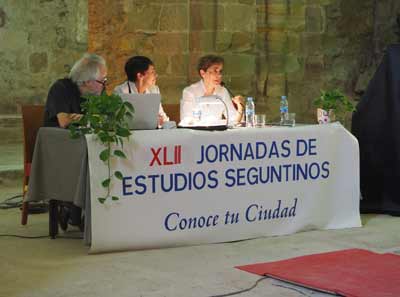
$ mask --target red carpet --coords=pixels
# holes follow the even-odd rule
[[[280,261],[240,266],[236,268],[252,273],[260,275],[266,275],[310,288],[331,292],[350,297],[400,297],[400,256],[393,254],[379,254],[365,250],[358,249],[345,250],[299,257]]]

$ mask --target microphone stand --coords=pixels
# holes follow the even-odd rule
[[[226,127],[230,126],[229,125],[229,111],[227,106],[223,99],[220,96],[216,95],[208,95],[210,96],[205,96],[199,97],[206,100],[206,102],[200,102],[199,100],[199,104],[212,104],[211,102],[207,102],[207,98],[208,100],[212,99],[216,99],[220,101],[224,106],[226,114]]]
[[[233,93],[227,86],[225,83],[226,82],[221,81],[221,84],[219,84],[223,87],[225,87],[229,94],[232,98],[235,97]]]
[[[226,89],[231,97],[232,98],[236,97],[235,96],[231,90],[229,89],[224,81],[221,81],[220,85]],[[232,102],[237,110],[238,108],[238,106],[236,105],[239,105],[234,102]],[[244,115],[242,115],[243,120],[244,122]],[[244,106],[243,107],[244,109]]]
[[[228,108],[226,104],[220,96],[216,95],[215,94],[215,98],[216,98],[222,102],[225,108],[226,114],[226,125],[228,128],[229,124],[229,112]]]

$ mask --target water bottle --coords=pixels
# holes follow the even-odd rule
[[[280,105],[280,123],[283,124],[284,124],[286,118],[289,110],[288,109],[288,101],[286,96],[281,96]]]
[[[245,107],[246,121],[246,127],[254,127],[255,122],[254,124],[255,118],[254,120],[255,114],[255,105],[252,97],[248,97],[246,103]]]

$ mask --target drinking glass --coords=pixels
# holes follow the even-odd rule
[[[286,113],[285,116],[284,120],[284,124],[290,126],[294,127],[295,126],[295,122],[296,114],[294,113]]]
[[[264,114],[256,114],[255,117],[255,127],[260,128],[264,127],[266,122],[266,115]]]

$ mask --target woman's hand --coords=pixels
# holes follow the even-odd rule
[[[243,113],[244,109],[244,97],[243,97],[239,95],[234,97],[233,96],[232,100],[234,104],[235,104],[237,109],[239,113]]]
[[[244,111],[244,98],[241,96],[239,95],[232,98],[232,102],[233,102],[238,112],[238,115],[236,119],[235,118],[236,123],[240,123],[243,119]]]

